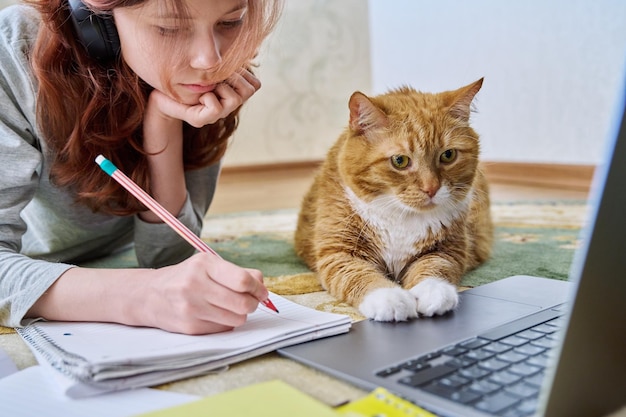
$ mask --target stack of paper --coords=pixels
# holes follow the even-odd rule
[[[49,370],[39,366],[33,366],[0,379],[0,416],[13,417],[38,416],[55,417],[128,417],[143,413],[164,409],[191,402],[197,401],[199,397],[190,395],[161,390],[146,388],[109,393],[98,396],[76,399],[71,399],[58,392],[54,377],[50,379]]]
[[[249,316],[246,324],[229,332],[196,336],[170,333],[159,329],[134,327],[108,323],[62,322],[38,322],[17,330],[42,365],[47,365],[58,371],[58,376],[66,376],[65,394],[71,397],[79,397],[117,390],[150,386],[197,375],[222,368],[227,365],[295,344],[347,332],[352,325],[349,316],[318,311],[292,302],[274,294],[270,295],[280,314],[261,306]]]

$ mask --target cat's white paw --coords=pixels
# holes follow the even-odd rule
[[[442,279],[433,277],[427,278],[422,281],[409,290],[412,295],[417,299],[417,309],[420,314],[427,317],[443,314],[456,308],[459,302],[459,298],[456,286]]]
[[[401,288],[381,288],[372,291],[365,296],[359,307],[362,314],[371,319],[378,321],[405,321],[409,319],[417,317],[417,301],[413,295],[408,291]]]

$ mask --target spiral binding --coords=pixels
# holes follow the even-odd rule
[[[89,362],[83,357],[67,351],[59,346],[48,336],[37,327],[32,325],[22,328],[16,328],[17,332],[31,348],[35,349],[37,353],[55,369],[67,376],[73,379],[79,380],[81,382],[89,383],[89,379],[94,375],[89,371]]]

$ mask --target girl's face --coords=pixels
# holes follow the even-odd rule
[[[247,11],[248,0],[183,0],[189,13],[185,16],[175,15],[172,11],[162,7],[164,2],[157,0],[148,0],[137,6],[115,8],[113,13],[120,40],[122,55],[125,62],[140,78],[157,90],[167,93],[171,91],[181,103],[192,105],[198,104],[200,96],[213,90],[216,84],[227,78],[222,74],[217,74],[224,54],[233,43],[239,33]],[[169,85],[163,85],[163,79],[169,79]],[[176,45],[176,49],[172,52],[171,45]]]

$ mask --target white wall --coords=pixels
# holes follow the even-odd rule
[[[257,73],[264,85],[242,109],[240,126],[226,155],[225,164],[229,166],[319,160],[325,157],[328,150],[348,123],[348,100],[354,90],[371,90],[371,66],[369,56],[370,41],[369,37],[367,0],[286,0],[284,14],[276,30],[263,48]]]
[[[586,164],[601,162],[605,147],[604,142],[610,129],[616,103],[623,90],[626,56],[626,0],[474,0],[470,1],[452,0],[369,0],[373,93],[380,93],[403,84],[409,84],[420,90],[434,92],[457,88],[484,76],[485,81],[475,103],[478,113],[473,115],[474,126],[481,135],[482,160]]]

